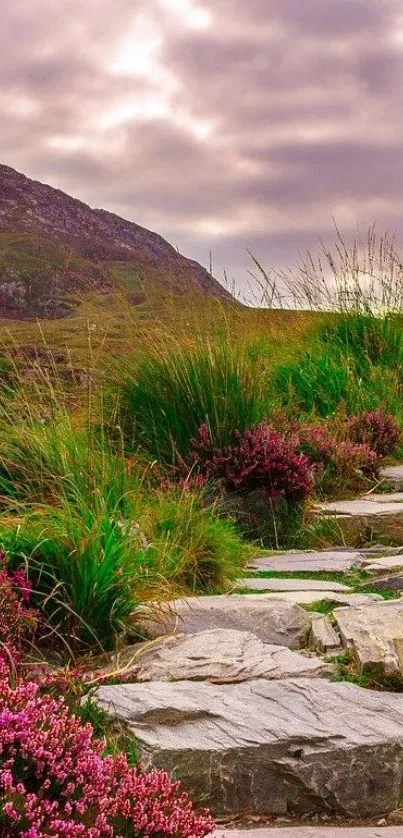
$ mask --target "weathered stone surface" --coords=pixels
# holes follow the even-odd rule
[[[383,504],[398,503],[403,503],[403,491],[397,491],[399,492],[385,493],[373,493],[362,496],[362,500],[364,500],[367,502]]]
[[[381,470],[381,477],[383,480],[385,485],[389,487],[392,491],[396,491],[398,492],[403,491],[403,465],[387,466]]]
[[[359,551],[349,550],[344,551],[336,550],[290,552],[254,559],[252,563],[248,566],[248,570],[257,571],[304,572],[346,572],[354,566],[362,566],[365,561]]]
[[[382,502],[371,500],[369,496],[352,500],[323,503],[317,506],[317,512],[323,517],[331,518],[335,520],[343,535],[344,540],[349,543],[358,543],[364,539],[379,537],[387,537],[392,543],[401,544],[403,540],[403,503],[389,500],[388,495],[384,495]]]
[[[402,834],[401,827],[368,826],[364,827],[326,827],[322,825],[318,826],[275,826],[271,827],[251,829],[235,829],[217,830],[214,834],[214,838],[402,838]]]
[[[387,675],[403,674],[403,601],[397,600],[390,602],[382,602],[364,607],[345,609],[335,609],[334,615],[343,644],[348,648],[354,650],[362,671],[375,668]]]
[[[400,591],[403,592],[403,571],[394,575],[391,575],[379,577],[377,576],[374,578],[365,582],[365,587],[387,590],[390,590],[398,592]]]
[[[141,681],[176,681],[187,680],[208,681],[212,683],[234,683],[256,678],[278,679],[290,677],[313,676],[331,674],[333,668],[317,657],[292,651],[287,648],[263,643],[257,636],[249,632],[224,629],[214,629],[191,635],[180,635],[164,638],[151,646],[147,644],[137,657],[136,680]],[[125,654],[130,656],[130,648]]]
[[[382,495],[382,501],[371,500],[371,496],[349,500],[322,503],[317,507],[323,514],[341,517],[345,516],[350,517],[382,516],[394,514],[399,515],[403,515],[403,507],[401,501],[390,501],[388,495]]]
[[[390,570],[396,568],[403,568],[403,556],[393,555],[391,556],[384,556],[371,562],[365,566],[365,570],[377,572],[375,571]]]
[[[297,648],[305,638],[310,626],[309,615],[295,604],[277,600],[268,601],[263,594],[248,595],[210,596],[178,600],[166,603],[152,603],[137,609],[133,616],[134,621],[141,626],[151,639],[166,634],[178,633],[193,634],[209,628],[234,629],[253,632],[264,642],[277,645]]]
[[[262,577],[258,578],[249,578],[239,579],[236,585],[238,589],[260,590],[277,592],[292,591],[307,591],[329,592],[333,591],[342,592],[349,592],[349,587],[341,583],[314,579],[282,578],[266,578]]]
[[[403,704],[399,695],[366,691],[354,685],[302,678],[283,681],[256,680],[226,686],[189,682],[137,684],[100,687],[95,694],[100,705],[118,719],[126,723],[137,738],[145,765],[162,767],[178,776],[197,804],[209,804],[216,814],[251,811],[255,813],[298,814],[324,811],[362,818],[383,814],[396,809],[402,793],[403,761]]]
[[[338,652],[341,648],[341,642],[340,637],[334,628],[331,622],[327,616],[319,615],[313,615],[309,644],[310,648],[316,651],[326,654]]]
[[[380,594],[370,593],[350,593],[348,594],[336,592],[327,592],[314,590],[308,591],[301,590],[302,591],[271,592],[258,595],[261,599],[270,600],[278,600],[290,602],[308,604],[319,601],[324,602],[331,602],[341,606],[366,606],[366,604],[383,600]]]

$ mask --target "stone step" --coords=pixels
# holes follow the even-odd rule
[[[344,647],[353,650],[362,672],[375,670],[386,675],[403,675],[403,600],[372,604],[361,607],[337,609],[333,612],[336,625]]]
[[[403,834],[403,826],[397,826],[388,827],[382,826],[346,827],[326,826],[321,825],[319,826],[293,826],[271,827],[248,829],[235,829],[217,830],[214,834],[214,838],[402,838]]]
[[[304,677],[331,676],[335,669],[322,659],[311,653],[293,651],[285,647],[264,643],[253,633],[244,631],[224,629],[209,629],[193,634],[164,637],[153,643],[147,643],[126,648],[105,672],[121,670],[132,673],[135,682],[158,681],[207,681],[213,683],[235,683],[257,678],[274,679]]]
[[[382,469],[380,475],[384,485],[385,486],[393,491],[403,491],[403,465],[396,465],[394,466],[389,466]]]
[[[293,648],[297,648],[305,641],[310,628],[310,618],[307,612],[294,603],[277,599],[267,600],[264,594],[234,594],[226,596],[210,596],[186,598],[165,603],[157,602],[141,606],[133,614],[134,625],[140,627],[150,639],[169,634],[178,633],[193,634],[207,629],[234,629],[253,632],[264,642]]]
[[[348,586],[341,583],[316,579],[280,578],[273,578],[257,577],[250,578],[246,577],[236,581],[236,589],[246,589],[260,591],[285,592],[286,591],[302,591],[333,592],[333,591],[346,593],[351,590]]]
[[[401,544],[403,540],[403,496],[394,494],[390,496],[386,495],[374,496],[367,495],[356,499],[323,503],[316,506],[316,511],[319,516],[336,521],[345,541],[353,544],[371,538],[386,538],[392,543]]]
[[[265,557],[257,557],[248,565],[247,570],[257,572],[269,571],[290,572],[346,572],[355,567],[363,567],[368,561],[372,561],[373,555],[369,556],[357,550],[347,548],[342,549],[311,551],[290,551]]]
[[[119,722],[127,725],[136,738],[144,767],[160,767],[177,776],[197,805],[207,805],[219,816],[249,812],[259,815],[298,816],[323,813],[363,819],[383,816],[399,807],[403,786],[403,705],[400,695],[364,690],[350,683],[334,683],[318,677],[269,681],[262,679],[223,685],[182,681],[173,683],[156,681],[140,684],[121,684],[99,687],[92,696],[100,706]]]
[[[383,601],[381,594],[371,593],[347,593],[332,591],[320,591],[312,590],[301,590],[278,592],[263,592],[260,594],[256,594],[260,599],[266,601],[270,600],[277,601],[308,605],[317,602],[330,602],[340,606],[364,606],[379,601]]]

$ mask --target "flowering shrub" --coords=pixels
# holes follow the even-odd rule
[[[300,449],[315,466],[315,484],[318,491],[325,494],[333,494],[340,489],[351,488],[359,488],[364,479],[376,477],[378,473],[380,459],[377,453],[371,449],[368,444],[355,443],[348,439],[338,439],[331,431],[329,427],[323,426],[313,427],[308,425],[299,427],[299,443]]]
[[[400,432],[399,427],[394,417],[390,414],[385,414],[380,408],[374,411],[367,411],[360,415],[352,417],[349,422],[347,432],[352,441],[361,444],[367,445],[381,457],[387,456],[395,451],[400,439]]]
[[[0,573],[0,587],[2,610],[0,620],[0,635],[3,651],[0,655],[0,838],[114,838],[201,838],[213,830],[214,824],[207,811],[196,814],[187,795],[180,793],[178,783],[173,782],[165,772],[157,770],[147,773],[129,766],[125,755],[103,756],[105,742],[94,737],[92,726],[81,721],[70,711],[67,698],[59,694],[57,679],[48,676],[25,680],[19,665],[27,638],[32,629],[32,615],[27,606],[29,588],[25,575],[8,573],[6,563]]]
[[[29,607],[31,587],[28,579],[23,571],[10,572],[4,554],[0,550],[0,659],[11,663],[15,666],[19,663],[29,638],[34,634],[37,624],[37,613]]]
[[[129,767],[125,756],[102,757],[104,742],[94,740],[91,725],[83,725],[68,709],[63,699],[41,694],[39,684],[22,682],[12,689],[5,674],[3,664],[0,691],[0,835],[34,838],[67,837],[109,838],[177,836],[181,838],[201,838],[214,828],[208,813],[196,814],[186,794],[179,794],[178,787],[163,770],[146,773]]]
[[[191,440],[194,464],[200,474],[210,480],[223,480],[227,489],[236,490],[264,488],[271,499],[281,496],[294,503],[301,502],[311,491],[313,483],[311,466],[306,456],[296,451],[297,440],[293,438],[285,439],[269,428],[268,424],[262,423],[255,429],[234,433],[234,443],[224,448],[214,447],[207,425],[202,425],[199,429],[197,437]]]

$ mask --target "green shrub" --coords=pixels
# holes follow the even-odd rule
[[[226,344],[214,346],[207,344],[196,351],[179,351],[165,358],[160,356],[151,357],[141,364],[135,377],[127,377],[121,392],[122,426],[128,450],[135,450],[140,446],[149,456],[169,465],[178,457],[184,457],[188,454],[191,440],[202,424],[207,424],[217,445],[227,445],[234,430],[244,431],[247,427],[254,427],[264,418],[266,406],[261,377],[247,353],[241,350],[234,350]]]

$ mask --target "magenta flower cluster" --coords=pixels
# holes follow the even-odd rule
[[[193,463],[199,473],[211,480],[223,480],[228,490],[251,490],[262,487],[271,499],[281,496],[292,502],[300,502],[309,494],[313,485],[313,474],[311,465],[307,457],[296,450],[296,440],[283,438],[265,423],[261,423],[257,428],[234,433],[233,444],[223,448],[214,447],[208,426],[203,424],[199,429],[197,437],[191,440]]]
[[[48,678],[25,679],[21,660],[33,623],[24,597],[29,596],[25,576],[9,574],[5,565],[0,573],[0,592],[2,596],[2,608],[0,614],[0,639],[2,651],[0,655],[0,838],[94,838],[202,838],[213,830],[214,824],[208,812],[196,813],[187,795],[180,792],[179,784],[172,781],[165,772],[157,770],[147,773],[138,768],[129,767],[126,756],[103,756],[105,743],[94,738],[92,726],[81,722],[69,709],[67,701],[55,688],[56,682]]]
[[[394,452],[400,440],[400,429],[394,417],[390,414],[385,414],[380,408],[374,411],[367,411],[360,415],[352,417],[349,421],[348,426],[348,434],[353,442],[366,445],[381,457],[386,457]]]
[[[31,585],[24,571],[20,570],[10,571],[4,554],[0,550],[0,661],[5,661],[15,667],[19,664],[26,647],[28,638],[31,642],[38,624],[38,615],[29,605],[30,601]]]

